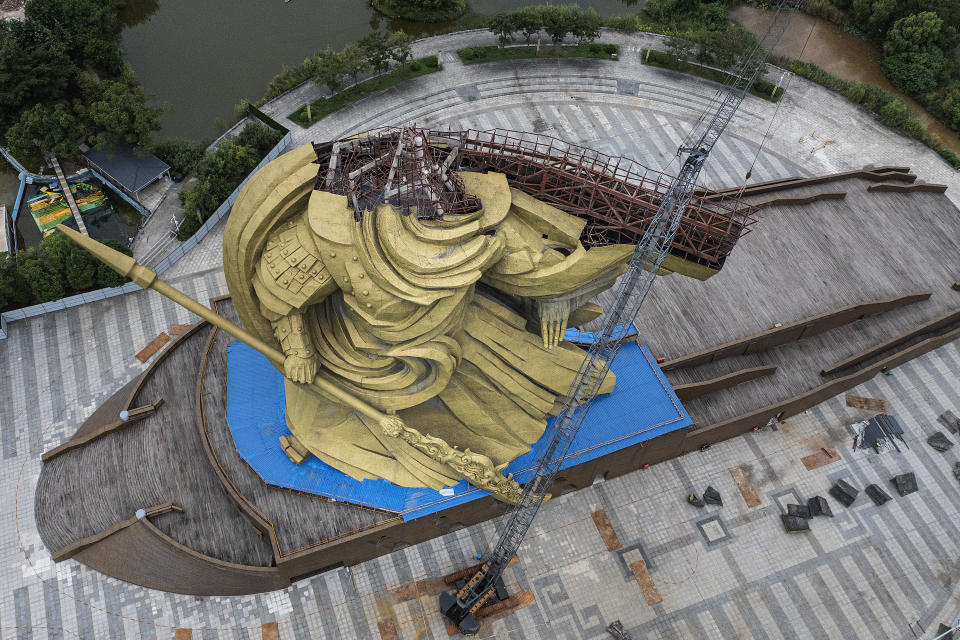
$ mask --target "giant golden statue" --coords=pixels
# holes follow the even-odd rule
[[[287,423],[292,435],[281,439],[285,451],[297,464],[311,455],[356,479],[381,478],[401,486],[439,489],[463,478],[512,502],[520,489],[498,473],[539,438],[575,376],[585,352],[563,341],[565,327],[585,323],[601,312],[589,300],[614,283],[633,251],[632,245],[613,245],[586,250],[578,240],[585,222],[511,188],[502,174],[454,172],[449,149],[446,156],[417,129],[407,129],[376,140],[362,137],[337,145],[327,166],[317,165],[317,151],[309,144],[281,156],[252,177],[234,204],[224,235],[224,267],[231,296],[247,331],[283,352]],[[342,398],[354,398],[402,421],[404,433],[380,422]],[[311,382],[315,377],[340,392],[332,395]],[[609,375],[600,392],[611,391],[615,380]]]

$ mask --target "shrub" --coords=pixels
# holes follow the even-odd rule
[[[595,54],[599,54],[600,53],[602,49],[601,45],[594,43],[593,43],[589,45],[588,49],[591,53]]]
[[[879,118],[882,123],[893,128],[900,129],[912,114],[908,106],[902,101],[898,99],[893,99],[879,111]]]
[[[847,89],[844,95],[847,99],[857,104],[862,104],[866,95],[867,89],[866,85],[863,83],[856,83]]]
[[[943,149],[938,153],[950,164],[955,168],[960,169],[960,157],[952,151],[948,149]]]
[[[921,121],[917,118],[911,115],[901,124],[901,130],[907,135],[916,139],[923,140],[927,133]]]
[[[861,104],[869,111],[879,113],[881,109],[894,99],[894,96],[876,85],[865,84],[865,94]]]
[[[427,67],[433,69],[437,68],[439,65],[439,60],[435,57],[431,56],[423,59],[423,64]]]
[[[412,71],[419,71],[423,68],[419,62],[413,62],[409,64],[409,69]]]
[[[811,80],[831,90],[839,92],[844,92],[850,87],[851,83],[831,74],[813,63],[798,60],[794,60],[790,65],[790,70],[795,73]]]
[[[468,47],[459,51],[459,55],[463,58],[469,60],[473,60],[476,56],[476,52],[472,47]]]
[[[607,19],[606,24],[608,28],[627,33],[634,33],[640,31],[642,27],[642,23],[638,15],[632,15],[615,16]]]
[[[618,46],[614,44],[607,44],[603,46],[604,50],[606,54],[611,55],[618,53]]]

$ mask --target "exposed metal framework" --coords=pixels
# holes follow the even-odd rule
[[[359,220],[363,210],[387,201],[406,210],[416,209],[418,217],[436,218],[475,211],[480,202],[463,193],[462,183],[453,169],[504,172],[512,186],[565,211],[589,220],[581,239],[587,247],[620,243],[637,244],[652,220],[673,178],[625,157],[611,156],[549,136],[505,130],[427,131],[414,128],[389,128],[338,141],[315,145],[320,166],[316,187],[347,196]],[[719,270],[736,243],[756,220],[756,208],[740,202],[738,192],[696,192],[682,220],[670,252],[687,260]]]
[[[773,49],[802,0],[780,0],[772,22],[737,74],[719,90],[712,104],[700,118],[686,144],[677,150],[683,161],[679,174],[671,181],[635,250],[625,273],[618,282],[612,305],[605,311],[601,330],[596,333],[596,342],[591,345],[552,425],[547,444],[534,466],[532,478],[524,487],[519,500],[509,513],[496,545],[484,557],[480,570],[454,594],[444,592],[440,597],[440,609],[463,633],[474,634],[480,629],[475,614],[495,592],[495,587],[510,559],[514,556],[548,493],[574,439],[589,412],[603,381],[625,338],[617,329],[623,323],[633,321],[652,286],[659,268],[671,247],[696,190],[696,181],[711,150],[730,121],[766,60],[767,52]]]
[[[358,220],[362,217],[362,213],[384,203],[399,207],[406,215],[414,210],[418,218],[442,219],[446,215],[458,215],[478,210],[481,205],[479,199],[465,193],[462,181],[451,167],[457,157],[456,153],[430,144],[427,132],[414,126],[380,130],[333,142],[314,145],[321,167],[318,173],[315,188],[347,196]]]
[[[459,135],[461,166],[466,169],[502,172],[506,174],[512,186],[568,212],[589,219],[581,240],[588,246],[600,246],[617,243],[637,244],[653,218],[673,177],[645,167],[632,159],[607,155],[592,149],[538,134],[496,129],[488,131],[469,130]],[[719,268],[738,240],[756,220],[754,208],[739,201],[737,193],[706,199],[706,194],[695,196],[682,221],[671,251],[688,260]]]

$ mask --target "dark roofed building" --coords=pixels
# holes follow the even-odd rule
[[[109,179],[117,186],[139,202],[141,191],[165,176],[169,177],[170,168],[168,164],[143,149],[124,142],[119,142],[112,148],[108,146],[103,149],[91,149],[83,154],[91,168]]]

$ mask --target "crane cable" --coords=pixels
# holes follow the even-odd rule
[[[777,121],[782,100],[777,100],[775,111],[769,122],[766,130],[757,149],[755,156],[745,175],[738,194],[743,192],[747,182],[752,174],[752,171],[763,149],[772,128],[773,123]],[[807,46],[817,26],[815,21],[806,38],[799,54],[795,60],[801,60]],[[787,79],[786,86],[783,87],[783,94],[786,94],[786,88],[791,85],[796,75],[793,71]],[[788,67],[785,71],[790,71]]]

